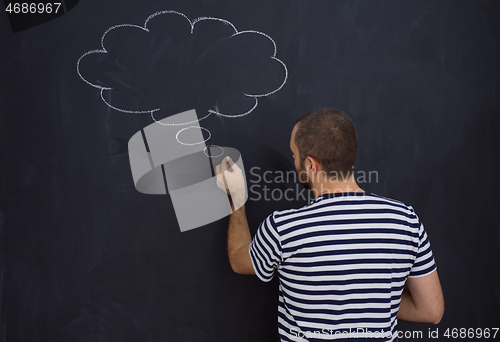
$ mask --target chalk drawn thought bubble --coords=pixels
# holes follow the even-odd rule
[[[234,25],[228,21],[220,18],[202,17],[192,20],[183,14],[175,11],[162,11],[153,14],[147,18],[143,26],[128,24],[114,25],[104,32],[101,39],[101,49],[88,51],[79,58],[77,64],[77,71],[82,80],[93,87],[99,89],[102,101],[111,108],[124,113],[149,114],[157,122],[154,114],[161,111],[163,116],[188,108],[196,108],[200,114],[199,121],[213,114],[223,117],[233,118],[247,115],[257,108],[259,98],[271,95],[280,90],[287,81],[288,73],[286,65],[277,57],[277,48],[274,40],[265,33],[251,30],[238,31]],[[182,126],[195,123],[195,121],[168,124]]]

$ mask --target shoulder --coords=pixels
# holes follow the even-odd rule
[[[366,196],[373,198],[373,199],[381,202],[382,203],[386,203],[386,204],[395,206],[407,209],[412,208],[409,204],[398,200],[378,195],[373,193],[370,193]]]
[[[413,218],[417,217],[413,207],[409,204],[401,201],[386,197],[385,197],[371,193],[370,192],[369,197],[371,197],[373,201],[378,203],[379,204],[384,206],[389,209],[397,210],[403,213],[406,213],[409,217]]]
[[[310,213],[311,205],[307,205],[300,208],[296,208],[274,211],[263,220],[260,226],[260,229],[267,230],[271,229],[277,232],[279,232],[285,227],[298,221],[306,217],[307,214]]]
[[[291,220],[295,220],[309,214],[314,208],[314,203],[312,203],[299,208],[286,209],[278,211],[274,211],[269,217],[273,220],[276,225],[282,224],[287,222]]]

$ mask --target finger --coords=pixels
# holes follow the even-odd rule
[[[225,157],[220,165],[221,165],[220,171],[221,169],[221,172],[223,172],[227,171],[227,164],[226,159]]]
[[[227,191],[227,186],[226,188],[225,180],[222,174],[218,174],[217,177],[217,185],[221,190],[226,191]]]
[[[218,188],[219,188],[224,191],[226,191],[226,187],[225,186],[224,181],[221,174],[218,174],[217,177],[217,184]]]
[[[215,172],[217,175],[220,174],[220,164],[218,165],[216,165],[215,170]]]

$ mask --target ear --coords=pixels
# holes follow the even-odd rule
[[[320,170],[320,166],[318,162],[313,158],[311,157],[307,157],[306,161],[309,163],[310,167],[311,170],[313,174],[316,173],[318,173]]]

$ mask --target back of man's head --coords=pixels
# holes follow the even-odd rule
[[[296,123],[297,128],[294,140],[299,152],[300,164],[304,165],[305,158],[312,157],[321,165],[322,170],[328,173],[337,173],[345,175],[352,171],[356,160],[358,144],[357,133],[353,122],[348,115],[337,109],[325,108],[312,111],[299,118]]]

